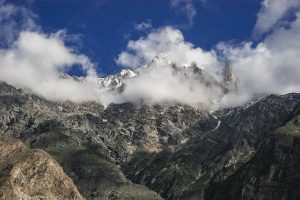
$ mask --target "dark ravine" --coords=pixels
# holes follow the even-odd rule
[[[196,109],[187,105],[170,105],[166,104],[137,106],[131,103],[117,104],[111,104],[106,108],[94,102],[78,104],[70,102],[51,102],[31,94],[27,91],[19,89],[2,82],[0,86],[0,130],[6,135],[21,140],[30,147],[43,149],[55,158],[74,182],[82,196],[88,199],[193,199],[199,200],[234,199],[299,199],[300,171],[299,136],[300,94],[274,95],[267,96],[259,101],[239,107],[212,112]]]

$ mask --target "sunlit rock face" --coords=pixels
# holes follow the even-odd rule
[[[1,199],[11,199],[15,200],[22,199],[45,199],[49,200],[54,199],[67,199],[81,200],[85,199],[81,196],[73,182],[64,172],[60,165],[47,153],[43,150],[39,149],[34,149],[32,150],[26,147],[21,141],[10,138],[1,134],[0,137],[0,172],[1,170],[0,178],[1,182],[0,187],[0,195]]]

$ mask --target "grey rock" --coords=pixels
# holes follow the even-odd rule
[[[299,154],[296,153],[297,147],[297,128],[284,128],[286,124],[297,123],[300,107],[300,94],[270,95],[258,101],[238,107],[219,110],[213,113],[186,105],[173,104],[137,105],[130,103],[112,104],[105,108],[95,102],[88,102],[80,104],[69,102],[51,102],[36,96],[27,91],[15,88],[5,83],[0,83],[0,130],[9,136],[20,139],[33,148],[42,148],[50,154],[61,164],[65,171],[73,180],[81,194],[88,199],[162,199],[201,199],[205,200],[216,199],[288,199],[292,197],[296,200],[297,194],[289,196],[288,192],[300,184],[298,177]],[[287,186],[276,190],[282,182]],[[268,185],[261,190],[258,183]],[[272,181],[280,175],[280,181]]]

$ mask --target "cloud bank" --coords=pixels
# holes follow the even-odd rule
[[[75,101],[82,101],[93,100],[96,96],[95,84],[82,84],[73,80],[64,79],[60,78],[61,74],[71,66],[75,64],[80,64],[87,73],[87,82],[97,76],[88,58],[83,55],[78,55],[73,53],[72,50],[64,46],[63,41],[62,34],[58,32],[59,33],[48,35],[35,32],[21,32],[19,37],[9,49],[0,49],[0,79],[18,87],[29,88],[34,92],[51,100],[58,100],[63,101],[71,99]]]
[[[207,85],[203,82],[199,81],[200,76],[193,71],[186,68],[182,71],[176,71],[160,58],[159,60],[154,60],[150,65],[146,66],[136,78],[125,80],[125,87],[122,93],[107,91],[101,92],[101,99],[105,106],[112,102],[116,103],[131,102],[139,104],[172,103],[176,103],[187,104],[192,106],[206,108],[214,106],[216,102],[222,95],[222,90],[219,85],[213,82],[214,78],[209,79],[211,84]]]

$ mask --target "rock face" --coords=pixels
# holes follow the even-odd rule
[[[266,135],[255,156],[247,163],[243,166],[233,175],[226,180],[211,184],[207,191],[206,199],[222,200],[231,199],[294,199],[300,199],[300,136],[300,114],[292,119],[287,123],[274,131],[272,131]]]
[[[212,113],[206,110],[201,110],[185,105],[170,104],[148,105],[142,105],[138,106],[130,103],[118,104],[111,104],[106,108],[94,102],[89,102],[81,104],[51,102],[1,82],[0,87],[0,128],[6,135],[20,139],[32,148],[42,148],[50,154],[60,163],[64,170],[73,180],[81,194],[88,199],[194,199],[201,200],[224,199],[299,199],[299,156],[299,130],[300,94],[270,95],[258,101],[239,107],[216,111]]]
[[[207,193],[211,193],[211,186],[224,181],[230,178],[240,171],[240,169],[257,157],[263,148],[271,148],[270,143],[266,143],[271,137],[270,133],[290,120],[299,112],[299,106],[300,94],[290,94],[283,96],[270,95],[260,101],[247,106],[222,111],[215,113],[215,117],[219,119],[220,123],[219,127],[209,132],[203,132],[197,127],[191,126],[188,131],[192,130],[198,133],[195,137],[174,152],[166,150],[156,154],[150,154],[138,155],[128,163],[127,174],[136,182],[141,182],[145,184],[150,188],[158,192],[167,199],[214,199]],[[236,199],[270,199],[267,195],[265,198],[255,192],[247,198],[243,198],[242,194],[237,192]],[[271,184],[266,190],[270,192],[275,190]],[[274,151],[263,155],[267,157],[273,156]],[[255,169],[259,161],[253,164],[251,169]],[[284,174],[284,178],[290,178],[291,174]],[[245,169],[245,174],[249,175],[249,171]],[[240,182],[236,181],[231,183],[240,184]],[[261,166],[266,168],[266,162]],[[228,197],[223,199],[231,199],[231,195]],[[280,199],[279,196],[271,199]],[[298,186],[300,181],[296,179]],[[226,186],[231,185],[227,181]],[[297,175],[296,171],[292,176]],[[248,178],[252,180],[253,176]],[[282,152],[286,157],[285,152]],[[293,170],[297,171],[295,167]]]
[[[59,164],[48,154],[44,150],[36,149],[32,150],[27,148],[21,141],[9,138],[1,134],[0,137],[0,199],[10,199],[14,200],[25,199],[52,199],[71,199],[82,200],[84,199],[79,193],[73,182],[63,171]]]

